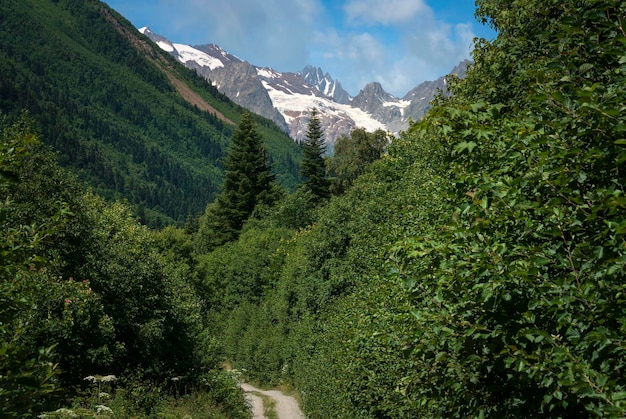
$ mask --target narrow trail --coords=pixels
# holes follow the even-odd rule
[[[279,419],[306,419],[300,408],[296,400],[292,397],[288,396],[277,390],[263,390],[256,388],[249,384],[245,383],[241,383],[240,385],[246,396],[246,399],[250,402],[253,414],[253,419],[266,419],[263,410],[263,400],[256,394],[260,394],[272,398],[275,402],[275,410],[276,414]]]

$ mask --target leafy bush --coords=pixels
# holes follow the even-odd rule
[[[3,119],[0,128],[0,190],[5,197],[0,203],[0,228],[3,233],[0,237],[0,401],[1,414],[8,417],[27,415],[37,411],[45,406],[47,397],[58,390],[57,378],[59,370],[53,354],[54,346],[47,342],[33,341],[30,328],[39,321],[32,289],[40,285],[40,275],[36,272],[46,260],[34,251],[39,245],[61,228],[67,216],[67,207],[61,203],[57,204],[56,211],[46,224],[13,222],[12,217],[18,208],[8,191],[20,181],[19,172],[21,162],[32,157],[32,146],[37,144],[35,136],[28,130],[24,121],[9,125]]]
[[[129,399],[137,401],[133,411],[154,412],[159,399],[199,389],[202,377],[213,374],[218,367],[219,346],[208,340],[203,332],[202,304],[193,288],[189,264],[190,254],[177,256],[163,250],[166,242],[176,242],[190,250],[181,234],[155,233],[140,225],[124,203],[108,204],[91,193],[84,194],[76,181],[57,165],[52,154],[40,147],[27,124],[21,121],[13,125],[2,126],[0,150],[0,188],[7,196],[0,204],[0,224],[4,233],[0,238],[0,302],[0,398],[3,416],[31,415],[52,408],[63,396],[66,401],[80,393],[86,376],[114,374],[121,377],[131,371],[141,376],[142,387],[123,387],[134,384],[121,380],[119,391],[139,392]],[[216,398],[223,399],[229,390],[235,398],[239,389],[222,387]],[[78,406],[94,414],[95,406]]]
[[[248,319],[269,335],[249,333],[239,343],[243,360],[260,347],[281,352],[281,367],[304,393],[304,404],[311,417],[621,417],[626,414],[624,277],[626,220],[624,191],[626,63],[623,2],[604,1],[580,2],[479,0],[478,16],[498,29],[499,37],[492,42],[477,40],[473,63],[465,80],[449,79],[454,96],[438,98],[426,118],[391,143],[387,156],[373,165],[345,194],[318,211],[314,223],[283,244],[279,278],[260,303],[233,311],[240,329]],[[262,377],[277,377],[280,363],[273,360],[254,373]]]
[[[396,275],[404,280],[412,302],[416,329],[407,336],[412,357],[422,362],[422,367],[405,377],[405,393],[416,401],[422,415],[457,417],[478,416],[573,417],[602,416],[619,417],[626,411],[626,384],[622,373],[626,360],[626,347],[622,339],[626,315],[623,309],[624,265],[624,180],[620,169],[626,155],[622,147],[624,131],[623,110],[626,71],[622,49],[625,37],[619,26],[625,5],[608,2],[582,2],[563,6],[552,1],[542,9],[524,8],[510,21],[500,8],[492,15],[501,33],[496,43],[481,50],[471,79],[459,83],[457,97],[439,103],[419,128],[431,132],[448,152],[451,180],[448,191],[451,219],[441,224],[438,234],[403,241],[395,250]],[[471,81],[490,77],[515,78],[535,81],[504,92],[487,91],[482,97]],[[511,58],[531,51],[539,60]],[[513,62],[518,67],[510,74],[499,73]],[[494,2],[483,1],[483,7],[494,7]],[[516,37],[523,28],[527,36]]]

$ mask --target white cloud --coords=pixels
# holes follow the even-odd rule
[[[263,0],[157,0],[148,7],[148,0],[144,0],[145,16],[158,16],[160,20],[153,29],[175,42],[192,44],[215,43],[232,53],[258,66],[268,66],[280,71],[298,71],[308,64],[318,66],[332,75],[352,94],[356,94],[368,82],[379,81],[388,92],[401,96],[423,81],[437,78],[449,71],[464,58],[468,58],[474,36],[469,22],[460,24],[443,21],[428,4],[438,0]],[[129,9],[135,10],[134,2],[121,1]],[[152,22],[135,20],[135,24],[153,26]]]
[[[321,58],[326,62],[319,64],[325,71],[329,71],[334,78],[339,80],[346,89],[352,94],[356,94],[365,84],[375,80],[379,77],[379,72],[388,55],[387,47],[373,36],[367,32],[344,35],[333,30],[325,32],[318,32],[316,38],[316,45],[320,45],[324,52]]]
[[[420,75],[421,80],[433,80],[447,73],[463,59],[470,58],[470,54],[473,43],[474,34],[468,24],[459,24],[452,26],[441,23],[433,27],[419,32],[406,34],[403,41],[403,56],[393,61],[392,65],[383,72],[380,81],[387,90],[397,95],[403,95],[416,86],[416,75]]]
[[[423,0],[349,0],[345,6],[346,15],[349,21],[362,21],[366,23],[378,23],[385,24],[404,23],[413,19],[417,14],[424,13],[432,13],[429,7],[424,4]]]
[[[217,43],[222,47],[256,65],[271,66],[284,71],[296,65],[300,66],[307,61],[308,54],[307,50],[308,40],[312,38],[317,15],[321,9],[320,0],[265,0],[261,3],[257,0],[160,0],[159,5],[173,11],[170,23],[172,30],[182,34],[193,31],[195,38],[201,36],[204,43]]]
[[[317,34],[316,45],[320,48],[324,48],[326,63],[320,65],[342,83],[351,94],[356,94],[367,82],[378,81],[388,91],[397,96],[402,96],[422,81],[435,79],[447,73],[462,60],[469,57],[474,36],[469,24],[460,24],[452,25],[438,20],[432,10],[422,4],[421,13],[413,13],[409,21],[393,25],[392,31],[381,32],[367,25],[354,25],[349,33],[335,31]],[[358,3],[363,6],[370,4],[368,0]],[[399,1],[397,6],[404,2]]]
[[[407,55],[409,55],[436,63],[450,61],[458,62],[467,57],[472,47],[474,35],[469,25],[465,24],[458,24],[454,26],[442,23],[438,23],[430,27],[426,27],[421,31],[410,33],[406,33],[403,42]]]

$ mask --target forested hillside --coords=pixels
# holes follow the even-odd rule
[[[247,417],[241,394],[219,364],[226,361],[250,380],[291,387],[300,392],[307,417],[321,418],[626,417],[626,283],[626,198],[624,194],[626,151],[626,1],[477,0],[477,16],[499,31],[495,41],[476,40],[473,63],[464,79],[449,78],[452,95],[437,98],[427,116],[387,145],[385,133],[356,131],[339,141],[325,177],[321,177],[320,142],[314,112],[307,132],[310,151],[304,156],[305,180],[292,194],[281,193],[269,171],[259,133],[263,128],[248,115],[236,127],[221,192],[196,223],[154,231],[137,223],[124,203],[109,204],[92,192],[86,193],[37,141],[26,121],[2,121],[0,163],[0,224],[2,228],[0,308],[0,406],[13,417],[67,406],[91,418],[109,409],[117,416],[180,417],[189,416]]]
[[[127,199],[144,221],[153,226],[184,222],[188,215],[199,215],[219,191],[223,171],[221,160],[225,155],[234,128],[243,110],[136,31],[128,21],[97,0],[6,0],[0,6],[0,112],[13,117],[26,110],[35,121],[44,141],[60,153],[59,159],[62,165],[68,167],[97,192],[108,199]],[[268,152],[281,183],[290,190],[296,186],[300,148],[272,122],[258,117],[266,141]]]

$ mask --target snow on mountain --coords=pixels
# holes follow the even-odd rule
[[[345,104],[349,103],[352,98],[350,96],[341,86],[340,82],[333,80],[329,73],[324,73],[320,67],[307,66],[299,73],[309,86],[315,87],[325,95],[333,99],[335,102]]]
[[[353,128],[362,127],[370,131],[378,129],[386,129],[385,125],[375,120],[365,112],[346,104],[337,103],[333,98],[321,91],[317,86],[313,86],[302,77],[300,73],[282,73],[269,68],[257,68],[257,75],[272,102],[273,107],[279,111],[283,117],[291,137],[298,141],[302,141],[305,136],[311,109],[318,108],[320,120],[326,141],[331,145],[338,136],[349,133]]]
[[[153,32],[147,27],[143,27],[138,30],[151,39],[162,49],[173,55],[183,64],[193,63],[194,67],[207,67],[212,70],[217,68],[224,67],[226,63],[233,61],[230,55],[218,47],[210,50],[213,53],[208,53],[202,50],[201,47],[195,47],[183,44],[173,43],[161,36]],[[220,51],[221,57],[214,54],[215,50]]]
[[[170,53],[174,53],[175,49],[173,45],[170,41],[163,37],[159,35],[154,33],[146,26],[139,29],[139,32],[147,36],[153,40],[160,48]]]
[[[184,65],[188,62],[194,62],[202,67],[207,67],[213,70],[220,67],[224,67],[224,63],[219,59],[209,55],[197,49],[187,45],[175,43],[173,45],[175,49],[178,53],[178,58]]]
[[[349,134],[352,129],[362,127],[369,131],[381,129],[396,133],[407,128],[410,119],[419,120],[428,109],[430,101],[439,90],[446,90],[445,77],[432,82],[425,82],[414,88],[401,99],[387,93],[379,83],[370,83],[363,88],[356,97],[352,97],[342,88],[340,83],[319,67],[307,66],[300,72],[278,72],[270,68],[257,67],[227,52],[213,44],[194,46],[175,44],[145,28],[140,28],[143,33],[189,68],[195,69],[200,75],[209,80],[223,93],[240,105],[275,122],[286,130],[295,141],[302,141],[305,136],[311,108],[317,108],[326,140],[331,146],[339,136]],[[468,62],[464,61],[452,71],[462,77]]]
[[[244,61],[238,57],[231,54],[224,50],[220,47],[214,44],[195,45],[194,48],[210,56],[218,59],[222,64],[226,65],[234,63],[239,63]]]
[[[321,124],[325,134],[325,139],[331,143],[341,135],[348,134],[353,128],[362,127],[369,131],[380,129],[386,130],[386,126],[382,123],[373,119],[370,115],[360,109],[344,104],[337,103],[322,95],[295,93],[282,85],[278,87],[268,81],[264,80],[262,82],[270,97],[274,106],[283,115],[288,126],[290,136],[299,141],[305,138],[309,118],[311,109],[316,108],[319,112]]]

